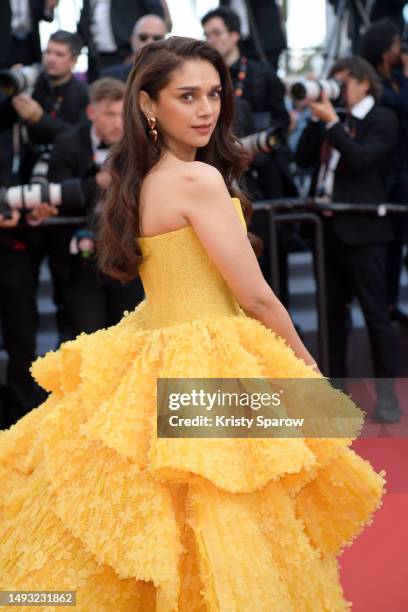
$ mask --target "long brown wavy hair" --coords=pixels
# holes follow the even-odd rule
[[[158,124],[158,136],[155,144],[150,136],[148,124],[139,104],[139,92],[144,89],[155,102],[160,92],[170,82],[173,72],[189,59],[199,59],[209,61],[219,73],[222,88],[220,117],[207,145],[197,149],[196,159],[214,166],[221,172],[230,195],[239,198],[245,219],[248,227],[253,212],[250,200],[238,186],[238,182],[249,159],[231,128],[234,118],[234,95],[229,70],[219,52],[206,42],[186,37],[173,36],[165,40],[154,42],[140,49],[136,55],[134,65],[129,76],[124,101],[124,136],[113,148],[109,163],[111,182],[104,195],[102,210],[98,223],[97,253],[98,265],[102,272],[123,282],[128,282],[138,274],[138,268],[144,259],[136,238],[140,236],[139,223],[139,197],[143,179],[159,159],[164,149],[164,144]],[[260,249],[256,238],[248,234],[255,251]]]

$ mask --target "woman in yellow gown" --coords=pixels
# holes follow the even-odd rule
[[[124,111],[125,134],[111,158],[111,181],[102,215],[98,247],[100,268],[123,281],[140,272],[147,298],[116,325],[89,335],[83,334],[33,362],[32,375],[50,393],[46,401],[0,434],[0,591],[76,590],[76,609],[86,612],[250,612],[335,612],[349,609],[339,578],[337,556],[371,520],[384,492],[384,476],[349,448],[353,438],[162,438],[157,436],[156,407],[158,378],[315,378],[324,383],[315,403],[326,409],[352,403],[348,397],[331,388],[298,337],[288,315],[263,278],[245,228],[251,205],[236,186],[245,162],[243,151],[232,134],[233,94],[228,71],[220,55],[205,42],[175,36],[141,49],[128,82]],[[51,604],[33,609],[57,610]]]

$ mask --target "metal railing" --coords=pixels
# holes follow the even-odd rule
[[[312,225],[314,232],[314,248],[311,252],[314,259],[314,264],[316,287],[316,295],[318,350],[318,364],[324,372],[329,372],[329,352],[326,284],[325,276],[324,239],[322,215],[323,211],[357,213],[365,212],[382,217],[390,213],[408,213],[408,205],[387,203],[373,204],[349,203],[331,203],[315,198],[281,198],[279,199],[261,200],[253,203],[254,214],[258,211],[267,211],[268,215],[269,249],[269,261],[271,276],[271,286],[275,293],[279,295],[280,284],[279,275],[279,264],[277,230],[277,225],[281,223],[300,222]]]
[[[295,222],[306,223],[312,226],[313,230],[314,247],[311,251],[313,255],[316,287],[316,297],[318,352],[318,361],[323,371],[329,371],[329,352],[326,285],[325,276],[324,237],[322,215],[325,211],[355,213],[369,213],[382,217],[388,214],[401,213],[408,213],[408,205],[387,203],[373,204],[351,203],[330,203],[317,198],[278,198],[280,199],[258,200],[253,203],[254,214],[258,211],[266,211],[268,215],[269,251],[270,280],[272,289],[278,296],[280,292],[279,265],[277,225]],[[80,225],[87,221],[87,217],[52,217],[44,221],[42,225],[56,226],[61,225]]]

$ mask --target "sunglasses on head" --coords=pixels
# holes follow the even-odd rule
[[[150,39],[156,41],[162,40],[164,37],[161,35],[151,35],[147,33],[140,33],[139,32],[138,37],[141,42],[145,42]]]

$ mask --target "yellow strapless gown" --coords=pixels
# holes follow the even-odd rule
[[[284,340],[243,312],[199,242],[191,226],[139,241],[146,258],[140,271],[147,298],[116,325],[89,335],[83,334],[33,362],[32,375],[50,394],[46,401],[0,434],[1,523],[0,530],[0,590],[76,590],[78,612],[315,612],[348,610],[339,579],[337,556],[371,520],[384,492],[384,472],[377,474],[369,463],[350,449],[351,439],[296,438],[290,439],[161,439],[156,438],[156,378],[161,377],[308,377],[319,376],[295,356]],[[327,402],[341,401],[327,382]],[[245,226],[238,198],[231,199]],[[60,610],[55,607],[34,607],[29,610]]]

